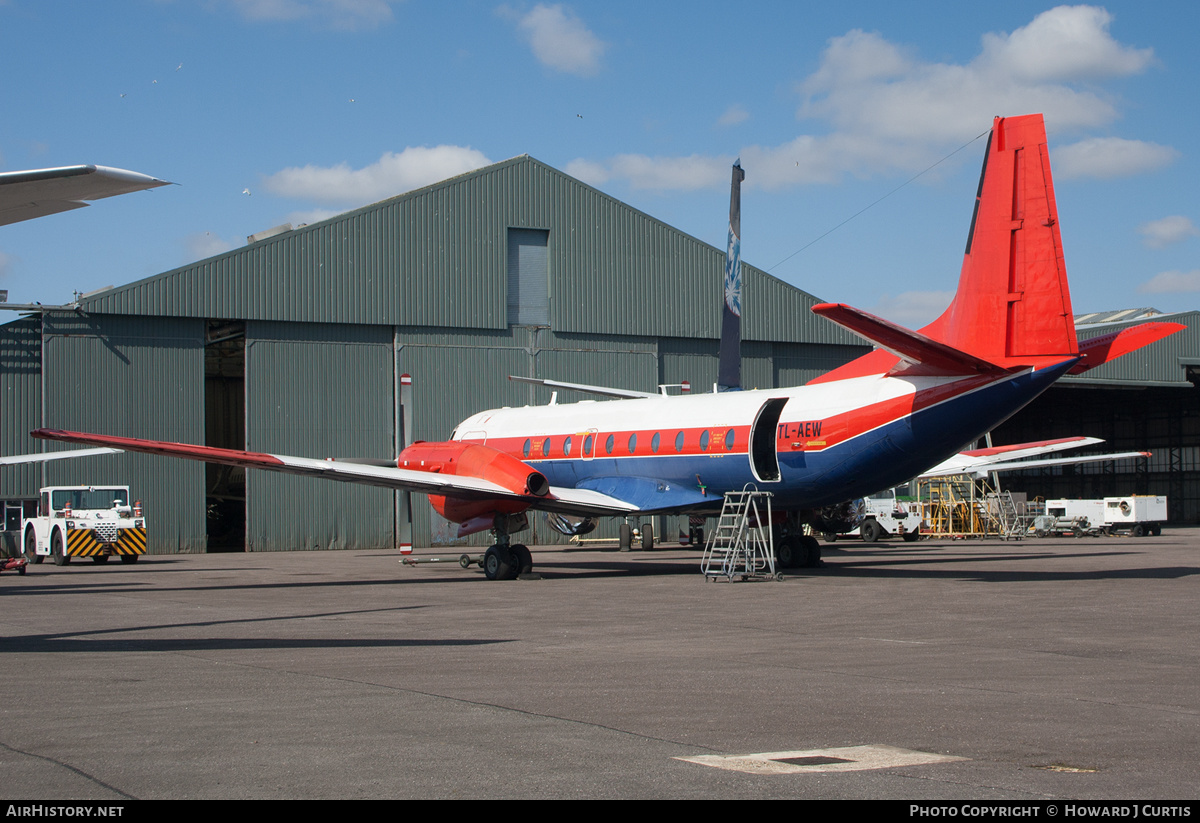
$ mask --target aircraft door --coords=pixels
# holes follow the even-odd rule
[[[789,398],[774,398],[765,402],[758,411],[750,433],[749,453],[751,469],[756,479],[762,482],[779,482],[781,478],[776,449],[777,438],[776,431],[782,411]]]

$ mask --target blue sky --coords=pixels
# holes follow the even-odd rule
[[[914,327],[932,319],[948,301],[959,270],[984,141],[992,116],[1045,112],[1066,257],[1077,313],[1148,305],[1170,312],[1200,308],[1200,166],[1197,155],[1200,7],[1192,1],[1057,7],[1044,3],[771,3],[648,2],[430,2],[423,0],[130,0],[123,2],[0,0],[0,171],[91,163],[135,170],[180,184],[97,202],[88,208],[0,228],[0,286],[13,302],[67,303],[74,293],[127,283],[242,245],[247,235],[286,222],[310,222],[514,155],[529,154],[708,242],[724,247],[730,162],[740,155],[746,170],[742,220],[743,259],[826,300],[847,302]]]

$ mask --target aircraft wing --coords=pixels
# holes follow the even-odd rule
[[[1129,452],[1036,459],[1022,459],[1105,442],[1100,438],[1079,436],[1069,438],[1016,444],[961,452],[921,474],[922,479],[970,474],[981,478],[992,472],[1017,471],[1033,468],[1089,462],[1098,462],[1150,456],[1149,452]]]
[[[380,461],[365,461],[309,458],[211,447],[178,443],[46,429],[38,429],[31,434],[38,438],[102,446],[115,450],[155,454],[218,464],[260,469],[284,473],[464,499],[501,499],[526,501],[531,508],[568,514],[597,515],[621,515],[637,510],[637,506],[599,492],[585,489],[550,487],[548,494],[540,496],[518,494],[494,482],[478,477],[405,469],[392,465],[379,465]]]
[[[136,172],[94,165],[79,165],[46,169],[0,173],[0,226],[85,207],[93,200],[168,185],[169,181],[162,180]]]
[[[0,457],[0,465],[10,465],[23,464],[106,454],[121,453],[120,449],[105,447],[82,449]]]
[[[954,374],[984,374],[1004,372],[1004,368],[926,336],[845,304],[824,303],[812,306],[811,311],[836,323],[874,344],[911,363],[919,363]]]

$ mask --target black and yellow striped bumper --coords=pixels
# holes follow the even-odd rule
[[[116,530],[116,542],[103,542],[94,529],[74,529],[67,532],[66,554],[73,557],[89,557],[105,555],[141,555],[146,553],[147,537],[145,528],[127,528]]]

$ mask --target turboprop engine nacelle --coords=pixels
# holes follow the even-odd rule
[[[482,444],[464,441],[417,442],[402,451],[396,460],[399,468],[458,476],[468,476],[490,481],[521,497],[545,497],[549,492],[549,483],[544,475],[512,456]],[[494,515],[518,514],[529,508],[529,502],[508,498],[450,498],[431,494],[429,498],[435,510],[449,521],[462,524],[472,521],[487,524]],[[478,531],[490,527],[484,524]]]

